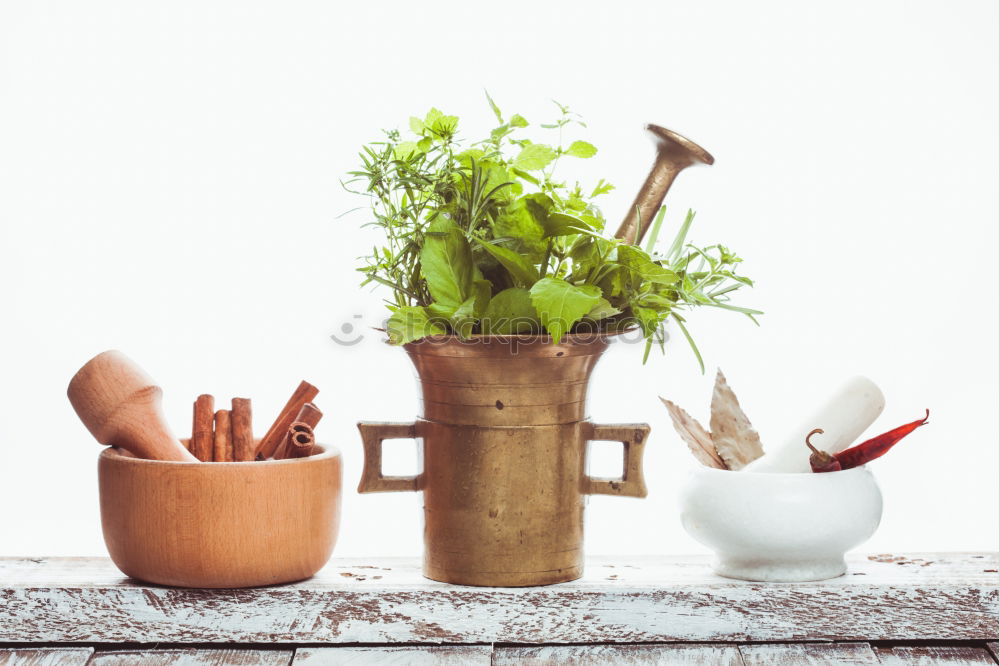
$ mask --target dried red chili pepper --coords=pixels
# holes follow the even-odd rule
[[[822,429],[816,429],[810,432],[806,439],[806,443],[812,452],[810,456],[810,464],[814,472],[828,472],[849,469],[863,465],[883,455],[901,439],[912,432],[917,428],[927,423],[929,418],[929,410],[927,410],[924,418],[901,426],[840,452],[832,454],[816,449],[809,440],[815,434],[823,433]]]
[[[811,431],[806,438],[806,444],[812,452],[809,459],[811,467],[813,472],[829,472],[838,471],[842,469],[841,465],[834,456],[825,451],[816,449],[810,442],[810,438],[814,435],[819,434],[823,434],[825,430],[817,428]]]

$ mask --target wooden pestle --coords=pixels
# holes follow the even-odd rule
[[[98,442],[127,450],[139,458],[168,461],[197,462],[197,458],[191,454],[171,432],[162,414],[161,401],[162,391],[145,372],[130,359],[119,351],[114,350],[101,353],[86,363],[71,380],[67,391],[69,399],[79,417]]]

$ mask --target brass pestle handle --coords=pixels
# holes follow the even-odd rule
[[[656,159],[650,172],[614,237],[624,240],[627,244],[638,245],[646,233],[662,204],[665,197],[675,178],[683,169],[696,164],[714,164],[714,157],[694,142],[672,131],[654,124],[650,124],[645,127],[655,137],[657,152]]]

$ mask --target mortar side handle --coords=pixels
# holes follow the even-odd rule
[[[383,441],[387,439],[408,439],[417,437],[416,423],[368,422],[358,422],[358,428],[362,437],[364,460],[362,475],[358,488],[358,493],[418,491],[419,475],[409,476],[384,476],[382,472],[382,459]]]
[[[642,498],[648,495],[643,473],[643,458],[645,444],[651,429],[649,425],[644,423],[632,423],[630,424],[589,424],[589,431],[586,435],[588,441],[614,441],[621,442],[623,446],[623,476],[618,478],[597,478],[585,475],[583,479],[583,493],[588,494],[601,494]]]

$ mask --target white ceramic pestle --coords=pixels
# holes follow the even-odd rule
[[[809,451],[805,443],[806,436],[815,428],[823,428],[824,434],[815,436],[812,444],[832,454],[850,447],[883,411],[885,399],[880,389],[868,378],[859,375],[849,380],[834,393],[825,404],[796,427],[782,445],[770,451],[745,467],[741,472],[789,473],[810,473]]]

